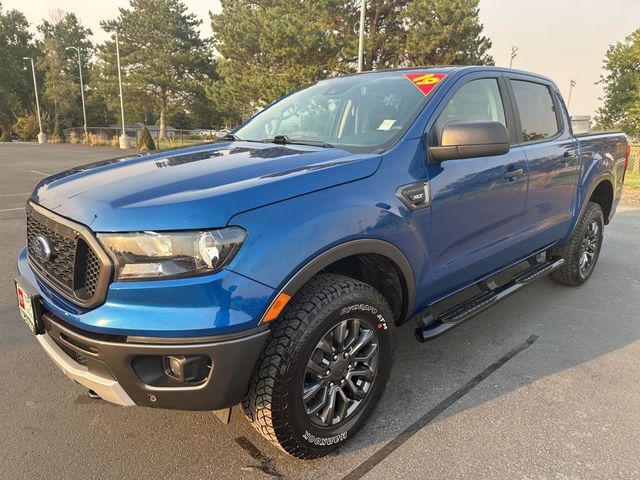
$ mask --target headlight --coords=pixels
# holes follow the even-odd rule
[[[242,244],[247,233],[239,227],[229,227],[224,229],[204,231],[166,232],[104,233],[98,234],[98,238],[114,261],[116,269],[115,280],[125,280],[190,276],[213,272],[221,269],[230,262]]]

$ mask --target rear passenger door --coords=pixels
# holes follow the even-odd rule
[[[561,239],[568,230],[572,217],[573,206],[580,166],[578,160],[576,142],[571,133],[567,116],[559,95],[552,84],[541,79],[520,75],[509,75],[508,79],[515,117],[518,141],[526,156],[529,167],[528,189],[523,221],[525,232],[523,246],[525,254],[541,249]]]

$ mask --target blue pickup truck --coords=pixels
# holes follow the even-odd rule
[[[546,274],[561,285],[580,286],[592,275],[602,244],[604,226],[609,223],[619,202],[629,155],[627,136],[617,132],[575,137],[557,85],[540,75],[491,67],[451,67],[378,71],[323,80],[282,97],[217,143],[111,160],[74,168],[42,180],[27,203],[27,246],[19,255],[16,288],[20,312],[44,350],[68,377],[88,388],[91,395],[120,405],[213,411],[226,422],[232,407],[240,403],[251,424],[268,440],[297,458],[318,458],[346,442],[371,414],[385,387],[394,356],[394,331],[400,324],[412,323],[418,341],[430,341]],[[453,296],[465,298],[451,307]]]

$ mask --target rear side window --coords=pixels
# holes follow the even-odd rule
[[[539,141],[555,136],[559,131],[559,127],[551,92],[549,87],[541,84],[525,81],[511,80],[511,83],[515,97],[519,113],[522,132],[524,142]]]
[[[438,144],[442,136],[442,131],[447,124],[458,121],[495,121],[507,126],[502,100],[498,85],[497,79],[480,79],[471,81],[460,88],[451,99],[441,113],[436,122],[435,126]]]

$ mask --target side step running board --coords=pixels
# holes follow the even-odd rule
[[[426,342],[436,338],[497,303],[515,293],[534,281],[550,273],[564,264],[564,259],[552,259],[533,266],[517,274],[507,283],[499,287],[491,282],[484,284],[486,290],[442,312],[436,317],[429,313],[422,318],[421,325],[414,331],[419,342]]]

